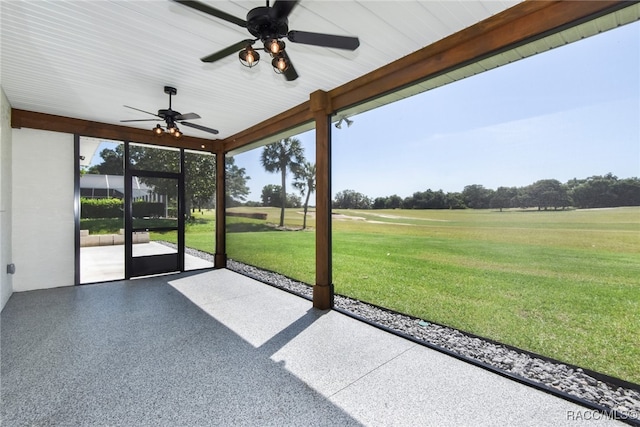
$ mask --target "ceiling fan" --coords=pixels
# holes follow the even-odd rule
[[[169,108],[158,110],[157,114],[146,111],[125,105],[124,107],[152,115],[158,118],[150,119],[122,120],[120,122],[158,121],[160,120],[164,120],[166,124],[166,132],[168,133],[177,138],[181,137],[182,133],[177,126],[176,123],[214,134],[219,134],[218,130],[185,121],[183,120],[191,120],[201,118],[197,113],[190,113],[182,114],[172,109],[171,104],[171,96],[177,94],[177,89],[169,86],[164,86],[164,92],[169,95]],[[160,136],[165,133],[165,131],[159,123],[152,131],[157,135]]]
[[[355,37],[292,30],[288,30],[288,16],[300,0],[276,0],[273,6],[269,7],[269,0],[266,1],[266,7],[258,7],[249,11],[245,20],[241,19],[203,3],[193,0],[173,0],[186,6],[243,27],[247,29],[255,38],[242,40],[224,49],[200,59],[204,62],[213,62],[239,51],[240,62],[247,67],[252,67],[259,62],[260,56],[253,48],[253,44],[259,40],[263,43],[263,50],[272,56],[272,65],[277,73],[283,74],[287,81],[293,81],[299,77],[285,49],[285,44],[281,39],[286,38],[291,42],[339,49],[354,50],[359,47],[359,39]]]

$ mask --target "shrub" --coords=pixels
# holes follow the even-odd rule
[[[124,207],[122,199],[112,198],[93,199],[85,198],[81,198],[81,218],[119,218],[123,217],[123,211]]]

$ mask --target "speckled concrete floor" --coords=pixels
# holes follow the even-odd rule
[[[312,309],[310,302],[227,270],[212,270],[118,282],[13,294],[1,315],[1,377],[2,425],[75,426],[214,426],[409,425],[496,425],[567,426],[617,424],[584,408],[446,356],[332,311],[325,312]]]

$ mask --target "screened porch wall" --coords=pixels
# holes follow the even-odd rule
[[[75,252],[74,233],[74,137],[70,134],[29,129],[12,129],[12,202],[11,211],[17,213],[12,216],[12,259],[17,269],[13,277],[13,291],[17,292],[74,285]]]

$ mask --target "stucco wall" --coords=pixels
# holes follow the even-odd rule
[[[12,228],[11,219],[12,215],[11,200],[12,165],[11,161],[12,149],[12,133],[10,123],[11,106],[2,88],[0,86],[0,310],[3,308],[13,292],[12,280],[13,276],[6,273],[6,265],[12,262],[11,235]]]
[[[14,129],[12,133],[12,249],[13,261],[16,266],[16,272],[13,278],[13,292],[39,289],[74,285],[74,157],[73,135],[30,129]]]

